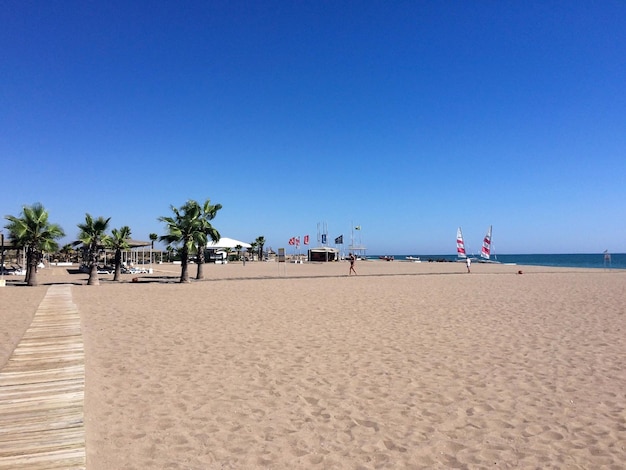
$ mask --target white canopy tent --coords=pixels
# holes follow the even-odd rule
[[[229,248],[233,249],[238,246],[240,246],[243,248],[251,248],[251,244],[230,238],[222,237],[216,242],[208,241],[206,248],[209,249],[213,249],[217,250],[218,249]]]

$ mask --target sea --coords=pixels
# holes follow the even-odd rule
[[[559,267],[593,268],[604,269],[626,269],[626,253],[611,253],[609,258],[605,258],[604,253],[596,254],[505,254],[492,256],[492,259],[501,263],[542,266]],[[415,258],[419,257],[422,262],[453,262],[457,260],[456,255],[423,255],[415,254],[413,255],[381,255],[384,256],[393,256],[393,259],[399,261],[407,260],[407,256]],[[368,255],[367,259],[380,259],[380,255]]]

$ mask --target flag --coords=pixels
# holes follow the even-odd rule
[[[295,244],[298,248],[300,244],[300,238],[299,236],[295,238]]]
[[[343,244],[343,235],[338,236],[340,237],[335,238],[335,244]]]
[[[359,226],[361,225],[357,226],[356,225],[355,230],[361,230],[361,226]]]
[[[309,235],[305,235],[304,238],[304,245],[308,245],[309,243]]]
[[[327,242],[327,236],[326,234],[322,234],[321,237],[321,242],[324,246]]]
[[[293,238],[290,238],[288,243],[290,244],[288,245],[295,245],[295,237],[291,237]]]

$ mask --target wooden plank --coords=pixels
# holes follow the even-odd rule
[[[69,350],[64,354],[51,354],[47,351],[43,351],[39,354],[34,353],[14,355],[13,360],[16,366],[28,366],[29,363],[32,368],[57,368],[66,361],[71,361],[75,363],[84,363],[84,355],[82,351],[78,351],[74,350]]]
[[[53,381],[24,384],[11,385],[7,385],[2,388],[3,392],[3,397],[8,400],[17,397],[22,397],[26,398],[32,396],[44,395],[47,393],[53,393],[60,390],[84,390],[84,385],[85,383],[82,377],[77,377],[77,378]]]
[[[80,344],[82,343],[82,337],[80,334],[73,336],[65,335],[62,337],[56,337],[47,339],[45,338],[28,338],[24,337],[20,342],[20,349],[35,349],[39,347],[43,348],[57,346],[61,346],[67,344],[71,345],[75,343]]]
[[[0,470],[47,470],[64,469],[68,470],[73,469],[85,469],[84,449],[64,449],[55,451],[48,451],[40,453],[33,453],[26,455],[7,456],[0,459]]]
[[[0,404],[0,418],[2,418],[24,412],[36,413],[41,410],[49,410],[58,407],[62,408],[66,407],[68,402],[84,400],[84,390],[77,390],[70,392],[63,390],[55,393],[49,393],[44,396],[3,400]]]
[[[0,458],[10,456],[21,455],[32,452],[34,448],[39,454],[45,450],[58,450],[72,448],[76,448],[84,444],[84,432],[81,426],[76,427],[61,429],[49,429],[44,431],[34,432],[16,432],[11,442],[11,448],[9,449],[4,446],[0,447]]]
[[[28,339],[36,339],[38,340],[48,338],[56,338],[60,336],[80,336],[80,329],[77,327],[70,328],[60,327],[61,328],[48,330],[36,331],[25,338]]]
[[[26,382],[30,376],[33,376],[33,381],[37,381],[37,370],[32,370],[24,368],[21,370],[15,365],[8,363],[2,370],[2,374],[1,379],[4,379],[5,374],[8,381],[12,377],[23,377]],[[40,369],[42,375],[48,375],[51,377],[55,375],[55,371],[60,372],[64,374],[68,374],[75,370],[79,374],[84,374],[84,365],[77,364],[65,365],[60,364],[55,367],[46,367],[47,374],[43,374],[46,372]],[[4,382],[0,379],[0,386]]]
[[[79,407],[72,408],[67,407],[62,409],[48,411],[45,416],[46,420],[42,420],[42,416],[34,414],[27,415],[20,417],[20,422],[7,422],[0,433],[0,442],[9,442],[18,432],[29,432],[44,431],[50,429],[60,429],[73,428],[77,426],[83,426],[84,421],[83,416],[83,409]],[[4,445],[1,447],[8,447]]]
[[[80,326],[80,317],[71,297],[71,286],[67,285],[50,286],[35,315],[32,323],[5,366],[0,372],[0,470],[13,469],[84,469],[86,465],[84,419],[84,350]]]
[[[71,350],[72,349],[83,350],[83,346],[80,341],[78,341],[74,338],[70,341],[64,338],[63,340],[59,339],[47,342],[43,340],[39,340],[40,344],[38,345],[32,345],[29,343],[24,342],[20,346],[19,350],[14,351],[13,356],[26,355],[26,354],[35,353],[48,352],[53,353]]]

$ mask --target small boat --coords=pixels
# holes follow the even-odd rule
[[[407,256],[404,258],[408,261],[419,263],[421,263],[421,259],[419,257]]]
[[[492,226],[490,225],[486,234],[483,241],[480,258],[477,261],[481,263],[489,263],[500,264],[500,262],[495,259],[491,259],[491,254]]]
[[[394,260],[394,256],[379,256],[379,259],[387,261],[392,261]]]
[[[461,227],[458,227],[457,232],[456,240],[457,248],[457,261],[465,261],[467,257],[465,247],[464,241],[462,233]]]

